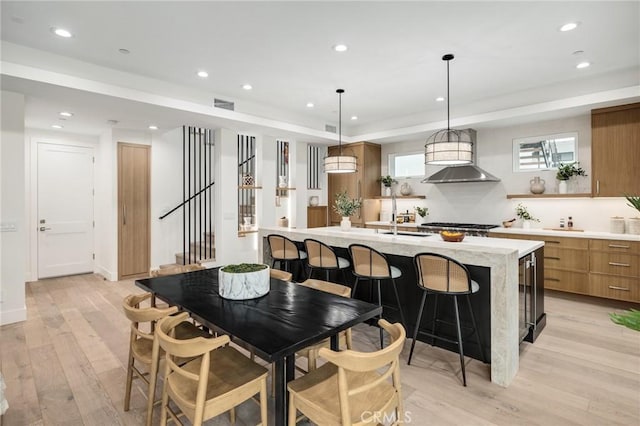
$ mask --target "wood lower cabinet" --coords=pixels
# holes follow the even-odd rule
[[[327,206],[308,206],[307,209],[307,228],[323,227],[327,226]]]
[[[378,221],[379,209],[379,203],[372,198],[380,196],[381,187],[378,179],[381,174],[381,149],[380,145],[367,142],[358,142],[342,145],[342,154],[347,155],[354,155],[357,159],[357,173],[328,174],[328,184],[329,216],[331,225],[339,225],[341,218],[331,207],[334,202],[336,193],[346,190],[349,197],[362,199],[363,203],[361,208],[350,218],[353,227],[364,227],[365,221]],[[339,155],[339,146],[330,146],[328,150],[328,155]]]
[[[513,234],[489,233],[490,237],[506,238],[545,241],[544,256],[544,275],[545,289],[550,289],[567,292],[640,303],[640,242],[630,241],[529,235],[525,234]]]
[[[592,164],[592,195],[598,197],[620,197],[626,194],[639,195],[640,169],[638,165],[640,158],[640,103],[619,106],[592,110],[591,116],[592,144],[591,150]]]

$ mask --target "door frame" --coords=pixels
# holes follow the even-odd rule
[[[95,167],[98,152],[97,147],[99,142],[93,143],[80,141],[65,138],[52,138],[47,136],[43,137],[33,135],[29,137],[29,142],[26,146],[28,151],[26,155],[29,160],[29,172],[27,176],[28,181],[26,187],[29,188],[29,193],[25,202],[28,208],[27,232],[28,244],[28,254],[27,269],[25,276],[25,281],[34,281],[38,280],[38,198],[37,186],[38,182],[38,143],[49,144],[73,147],[92,148],[94,160],[93,187],[96,188],[96,181],[97,175]],[[97,228],[94,227],[93,252],[96,252],[97,237],[98,235]],[[96,194],[94,194],[93,201],[93,216],[95,221],[95,210]],[[94,273],[96,267],[94,262]]]
[[[126,146],[146,149],[148,157],[148,162],[149,166],[147,172],[147,177],[148,185],[147,192],[148,198],[147,203],[149,207],[147,213],[148,218],[147,225],[147,233],[148,237],[146,243],[147,247],[148,259],[147,272],[135,275],[128,275],[125,279],[130,279],[138,277],[148,277],[148,273],[151,265],[151,236],[152,228],[151,224],[152,220],[151,212],[152,208],[151,203],[151,192],[152,186],[151,182],[152,174],[152,154],[151,145],[118,141],[116,144],[116,167],[115,169],[117,194],[116,197],[116,210],[117,232],[116,246],[117,256],[117,277],[118,281],[122,281],[121,258],[121,243],[122,227],[120,203],[121,203],[120,178],[120,146]]]

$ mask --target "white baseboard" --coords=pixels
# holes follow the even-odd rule
[[[0,325],[5,325],[23,321],[26,321],[27,317],[26,305],[24,308],[7,311],[0,311]]]
[[[114,273],[100,266],[96,266],[94,273],[99,274],[109,281],[117,281],[117,274]]]

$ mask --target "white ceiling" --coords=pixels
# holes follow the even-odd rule
[[[49,65],[52,71],[82,76],[75,64],[86,63],[153,79],[184,88],[184,98],[210,105],[214,96],[236,102],[236,111],[322,130],[325,123],[337,124],[337,88],[343,88],[343,133],[350,135],[369,135],[371,139],[396,140],[399,135],[409,137],[412,133],[392,130],[446,120],[446,103],[434,102],[437,96],[446,96],[446,65],[440,58],[447,52],[457,56],[451,63],[451,118],[474,116],[640,85],[640,2],[555,2],[154,2],[2,2],[2,41],[69,58]],[[243,126],[241,122],[226,121],[119,98],[85,92],[3,75],[2,88],[27,93],[26,120],[30,127],[49,127],[59,110],[74,107],[76,115],[64,123],[66,131],[98,134],[108,119],[118,120],[124,127],[145,129],[151,120],[165,129],[183,124]],[[591,100],[586,99],[565,110],[548,108],[558,116],[589,110]],[[65,40],[52,34],[51,27],[67,27],[75,36]],[[569,21],[581,23],[576,30],[564,33],[558,27]],[[337,42],[349,45],[347,53],[336,53],[331,49]],[[19,56],[2,53],[3,62],[19,62]],[[579,71],[574,65],[585,59],[593,66]],[[208,70],[209,79],[197,78],[196,70]],[[246,92],[240,85],[250,83],[255,89]],[[129,49],[130,55],[118,53],[119,48]],[[308,109],[306,102],[313,102],[317,107]],[[357,114],[357,123],[349,119]]]

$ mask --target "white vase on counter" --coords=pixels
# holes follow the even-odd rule
[[[568,187],[567,182],[566,180],[560,180],[558,186],[558,193],[561,194],[567,194]]]
[[[390,187],[385,186],[384,189],[384,196],[391,196],[391,187],[389,186]]]
[[[625,232],[625,221],[623,217],[617,216],[615,216],[610,218],[610,231],[611,233],[620,234],[624,234]]]
[[[342,219],[340,223],[341,230],[344,231],[349,231],[351,228],[351,223],[349,217],[342,217]]]
[[[628,226],[628,230],[629,234],[640,235],[640,217],[636,217],[634,218],[630,218],[629,221]]]
[[[530,229],[531,227],[531,221],[529,220],[523,220],[522,224],[522,228],[525,229]]]

